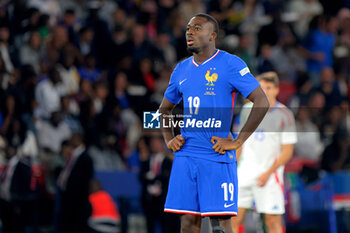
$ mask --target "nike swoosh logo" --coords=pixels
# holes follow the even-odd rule
[[[187,78],[179,82],[180,86],[185,80],[186,82]]]
[[[224,208],[227,208],[234,205],[234,203],[228,205],[226,202],[224,205]]]

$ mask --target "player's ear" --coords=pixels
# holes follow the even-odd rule
[[[215,40],[217,36],[216,32],[212,32],[211,34],[210,41],[211,41]]]

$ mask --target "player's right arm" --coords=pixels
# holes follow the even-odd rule
[[[180,150],[182,146],[185,142],[184,138],[180,135],[174,136],[174,132],[173,127],[162,127],[162,133],[166,144],[168,149],[170,149],[174,152]],[[160,113],[162,113],[161,118],[161,122],[163,122],[163,119],[164,115],[168,117],[172,115],[173,110],[176,105],[170,102],[165,98],[164,97],[160,106]]]

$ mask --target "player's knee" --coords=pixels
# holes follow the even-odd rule
[[[265,214],[265,223],[268,229],[272,229],[279,228],[277,229],[281,228],[282,220],[281,221],[281,216],[279,215],[269,215],[271,216],[267,215],[267,217]]]
[[[200,232],[201,218],[200,216],[188,215],[182,215],[181,218],[181,232]]]

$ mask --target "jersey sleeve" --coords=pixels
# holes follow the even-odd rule
[[[236,56],[230,54],[230,58],[228,60],[229,66],[233,74],[229,81],[233,88],[233,91],[238,90],[245,98],[260,85],[259,83],[251,73],[245,62]]]
[[[164,95],[165,98],[170,102],[174,104],[178,104],[181,101],[182,97],[182,96],[179,90],[179,84],[177,80],[177,74],[179,69],[179,65],[177,65],[172,73],[168,87],[165,92]]]
[[[297,141],[297,136],[296,131],[295,120],[293,115],[291,111],[285,107],[281,109],[283,115],[281,125],[282,123],[281,138],[281,143],[284,144],[295,144]]]

